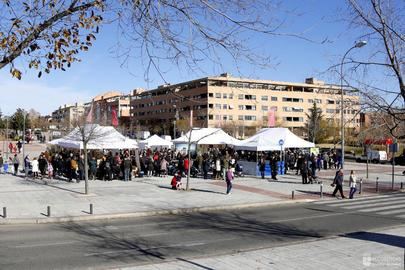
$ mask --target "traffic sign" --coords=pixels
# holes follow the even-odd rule
[[[279,140],[279,145],[282,146],[284,145],[284,140],[282,139]]]

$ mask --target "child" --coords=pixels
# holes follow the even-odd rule
[[[181,177],[181,173],[179,170],[173,177],[171,181],[171,185],[172,189],[176,190],[180,190],[182,188]]]
[[[48,178],[51,179],[53,179],[53,167],[51,162],[48,162],[47,167]]]

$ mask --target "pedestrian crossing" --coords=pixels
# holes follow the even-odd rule
[[[314,202],[312,204],[325,206],[330,207],[334,207],[345,210],[366,213],[370,213],[385,216],[393,216],[397,218],[401,218],[405,219],[405,193],[392,193],[394,194],[378,195],[376,196],[358,197],[354,199],[340,200],[326,200]]]

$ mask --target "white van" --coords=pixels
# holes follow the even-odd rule
[[[356,161],[359,162],[367,162],[367,158],[369,161],[369,162],[376,163],[384,163],[388,162],[387,152],[386,151],[370,150],[367,153],[367,155],[364,155],[356,157]]]

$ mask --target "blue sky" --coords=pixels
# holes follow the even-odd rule
[[[225,72],[240,76],[281,81],[303,82],[305,78],[313,76],[331,83],[337,83],[336,77],[326,75],[322,73],[329,66],[339,62],[343,53],[355,43],[358,34],[348,31],[347,25],[338,19],[339,9],[343,8],[344,1],[336,0],[323,1],[319,0],[291,1],[283,1],[285,9],[294,10],[287,19],[281,32],[300,33],[316,41],[329,40],[325,43],[314,43],[291,37],[277,37],[261,34],[253,35],[251,39],[251,46],[258,50],[268,53],[274,60],[270,68],[263,69],[242,63],[239,72],[233,62],[229,61],[229,57],[223,57],[223,67],[208,62],[204,64],[201,72],[188,71],[185,67],[167,64],[162,68],[168,71],[164,76],[166,81],[174,83],[206,76],[213,76]],[[11,77],[7,67],[0,71],[0,89],[1,99],[0,108],[4,114],[12,114],[18,108],[29,109],[33,108],[43,114],[49,114],[59,106],[64,104],[91,100],[95,95],[112,90],[128,93],[135,88],[153,88],[164,82],[155,72],[150,73],[150,82],[146,82],[144,78],[145,68],[139,60],[131,60],[129,69],[121,66],[120,60],[116,58],[113,51],[117,40],[114,26],[106,26],[102,30],[93,47],[87,52],[80,55],[82,62],[74,64],[66,71],[55,71],[49,74],[45,74],[39,79],[29,70],[23,69],[24,74],[21,82]],[[367,48],[352,53],[360,57],[368,50]]]

